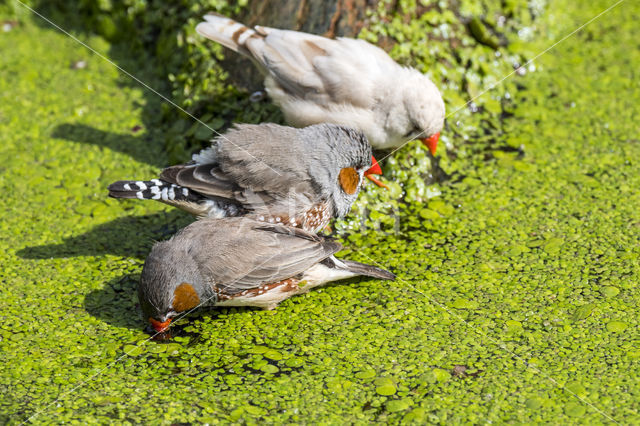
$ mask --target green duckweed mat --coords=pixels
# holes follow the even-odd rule
[[[154,203],[119,202],[106,198],[105,186],[119,178],[151,176],[167,163],[159,128],[152,127],[154,104],[147,92],[103,60],[35,18],[25,18],[0,36],[0,195],[0,286],[0,422],[17,424],[28,419],[35,423],[325,423],[544,423],[561,424],[638,423],[640,340],[639,336],[640,220],[639,45],[638,4],[627,0],[534,62],[525,76],[514,75],[510,83],[525,89],[511,94],[514,108],[501,119],[502,131],[457,144],[439,164],[451,177],[439,184],[440,195],[423,202],[407,202],[389,227],[346,234],[343,256],[384,266],[399,274],[396,282],[353,280],[286,301],[273,311],[238,309],[207,310],[179,321],[171,342],[148,342],[134,292],[144,258],[154,240],[165,239],[192,218]],[[563,0],[549,4],[531,51],[540,52],[611,5],[612,1],[574,2]],[[114,54],[102,38],[86,36],[82,39],[104,54]]]

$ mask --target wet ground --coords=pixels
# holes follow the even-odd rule
[[[31,416],[35,422],[85,421],[162,422],[366,422],[503,423],[637,423],[639,392],[640,213],[639,52],[638,5],[627,0],[534,62],[536,71],[513,77],[525,90],[511,94],[515,108],[502,122],[504,131],[489,141],[459,143],[440,166],[454,177],[438,187],[442,194],[423,203],[409,202],[384,232],[351,233],[343,256],[384,266],[398,273],[397,282],[351,281],[289,300],[273,311],[233,309],[207,311],[180,321],[170,342],[148,342],[136,304],[135,283],[153,239],[166,238],[191,218],[150,203],[121,203],[105,198],[105,185],[124,176],[150,176],[166,161],[153,129],[142,128],[143,90],[129,86],[112,66],[91,55],[86,67],[75,65],[88,56],[74,41],[28,21],[0,35],[0,174],[4,210],[0,224],[1,311],[0,419],[16,423]],[[561,1],[548,6],[539,39],[530,47],[538,53],[612,4],[602,1],[586,4]],[[88,38],[90,44],[105,53],[110,46],[100,38]]]

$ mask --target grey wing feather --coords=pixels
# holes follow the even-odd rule
[[[284,225],[278,224],[260,224],[253,229],[260,231],[274,232],[272,233],[287,235],[308,240],[314,242],[328,242],[333,240],[326,239],[318,235],[305,230],[300,228],[296,228]]]
[[[302,192],[311,190],[308,181],[309,177],[307,167],[308,162],[304,144],[299,142],[300,134],[298,129],[272,124],[260,125],[239,125],[227,132],[224,139],[218,139],[218,158],[222,172],[239,185],[255,192],[265,191],[282,195],[288,194],[291,189],[292,182],[299,183],[295,190]]]
[[[174,166],[162,171],[160,178],[166,181],[188,188],[206,196],[224,198],[235,202],[234,192],[239,188],[216,171],[217,166],[210,164],[192,165]]]
[[[232,294],[248,289],[255,288],[263,284],[276,282],[296,276],[340,250],[341,246],[338,242],[322,239],[308,232],[279,225],[272,225],[241,218],[236,218],[227,221],[223,229],[215,226],[216,222],[205,219],[195,223],[192,230],[181,236],[192,244],[197,244],[203,249],[193,250],[195,264],[208,266],[207,274],[210,280],[227,293]]]
[[[279,198],[287,199],[292,193],[299,194],[303,199],[295,201],[301,206],[305,206],[304,197],[313,192],[307,171],[305,144],[300,143],[298,129],[273,124],[239,125],[229,130],[223,137],[216,138],[211,145],[216,148],[214,157],[210,148],[194,156],[195,163],[170,167],[163,170],[160,176],[163,180],[188,188],[208,197],[222,198],[241,203],[246,209],[254,210]],[[283,161],[283,159],[295,159],[295,161]]]

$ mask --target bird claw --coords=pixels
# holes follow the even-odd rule
[[[265,91],[261,90],[259,90],[252,93],[249,98],[250,102],[255,103],[259,102],[265,99],[266,95]]]

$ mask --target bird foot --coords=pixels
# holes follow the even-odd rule
[[[266,98],[266,92],[262,90],[259,90],[254,92],[250,95],[249,100],[254,103],[260,102]]]

